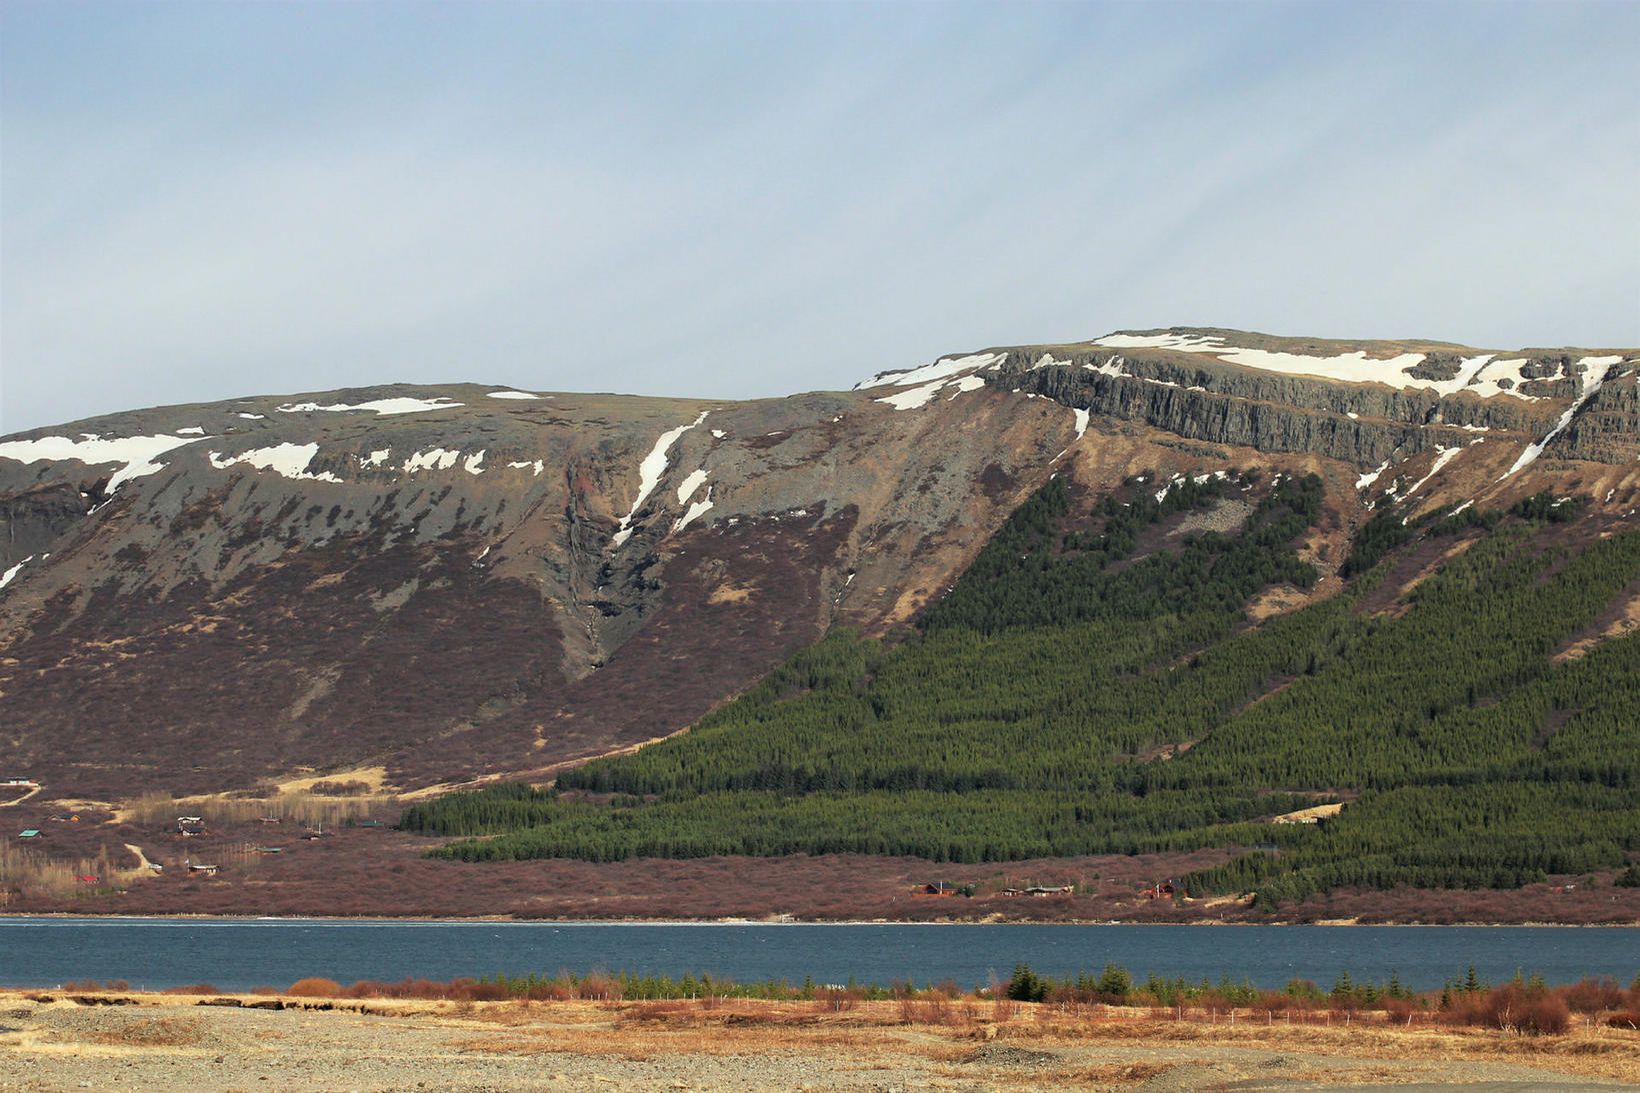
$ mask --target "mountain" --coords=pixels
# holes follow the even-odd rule
[[[1076,820],[1104,834],[1056,841],[1011,798],[996,807],[1021,818],[1016,846],[956,836],[836,839],[817,812],[812,835],[775,847],[745,835],[774,821],[752,809],[731,839],[685,807],[658,824],[639,854],[865,851],[964,861],[1245,845],[1250,821],[1362,792],[1406,755],[1376,751],[1372,771],[1342,761],[1245,790],[1281,765],[1242,708],[1327,695],[1326,658],[1295,673],[1236,670],[1307,627],[1381,645],[1431,615],[1450,637],[1460,558],[1511,593],[1510,611],[1544,610],[1531,590],[1558,579],[1542,656],[1605,663],[1588,651],[1629,646],[1640,612],[1640,578],[1623,552],[1640,492],[1640,351],[1599,349],[1487,351],[1441,343],[1317,341],[1212,329],[1119,332],[1087,343],[986,349],[875,377],[855,389],[736,404],[520,391],[473,385],[368,388],[136,411],[0,439],[0,690],[8,764],[49,787],[41,797],[117,808],[146,794],[207,795],[339,779],[406,796],[509,777],[649,798],[724,793],[1046,792],[1216,802],[1214,815],[1168,826],[1145,816]],[[1071,663],[1066,634],[1120,660],[1130,686],[1155,687],[1178,731],[1101,707],[1057,726],[1049,715],[1095,684],[1029,682]],[[967,664],[946,694],[1010,656],[1010,684],[978,697],[1031,707],[999,718],[952,710],[938,733],[888,708],[939,675],[941,665]],[[912,733],[947,757],[878,771],[898,734]],[[549,855],[633,854],[592,826]],[[805,693],[817,720],[759,750],[759,725],[787,725]],[[511,830],[422,809],[426,831]],[[1566,551],[1518,580],[1501,569],[1521,552]],[[699,723],[699,733],[566,774],[573,765],[670,736]],[[1484,684],[1474,708],[1508,699],[1519,673]],[[870,714],[878,739],[838,712],[858,700],[883,706]],[[1261,767],[1212,756],[1239,732]],[[1289,710],[1287,735],[1330,732]],[[1097,737],[1111,754],[1069,761]],[[931,799],[929,815],[948,816],[954,796]],[[1037,764],[1028,779],[997,748]],[[1339,652],[1340,675],[1370,675]],[[1114,637],[1144,633],[1142,653]]]

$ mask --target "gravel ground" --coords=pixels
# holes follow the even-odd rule
[[[1611,1079],[1625,1064],[1608,1058],[1602,1079],[1557,1070],[1580,1052],[1529,1060],[1449,1059],[1427,1049],[1407,1057],[1362,1057],[1331,1042],[1336,1053],[1140,1037],[1011,1039],[1014,1029],[954,1030],[858,1020],[762,1024],[726,1011],[681,1024],[635,1018],[633,1010],[584,1004],[463,1008],[438,1004],[366,1003],[367,1012],[199,1006],[197,1000],[144,996],[127,1005],[84,1005],[60,997],[42,1004],[17,995],[0,997],[0,1090],[860,1090],[1218,1090],[1434,1089],[1461,1086],[1471,1093],[1634,1089]],[[1618,1043],[1619,1058],[1640,1061],[1640,1044]]]

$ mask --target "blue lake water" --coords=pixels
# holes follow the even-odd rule
[[[142,989],[207,982],[226,990],[287,985],[304,976],[321,975],[338,980],[424,978],[599,970],[678,975],[703,972],[740,981],[775,979],[873,983],[954,980],[963,987],[979,986],[1023,961],[1058,977],[1117,962],[1141,978],[1150,973],[1195,981],[1225,977],[1274,988],[1297,976],[1329,986],[1340,972],[1380,982],[1394,972],[1409,988],[1434,989],[1474,965],[1482,977],[1497,982],[1521,970],[1559,984],[1590,975],[1613,975],[1626,985],[1640,972],[1640,928],[1047,925],[889,925],[643,924],[195,919],[90,919],[0,918],[0,986],[50,986],[75,979],[123,979]]]

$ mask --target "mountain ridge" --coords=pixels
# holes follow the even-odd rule
[[[1325,477],[1329,514],[1303,549],[1332,577],[1353,527],[1385,500],[1416,498],[1415,512],[1458,502],[1511,501],[1556,484],[1586,490],[1597,511],[1632,511],[1640,481],[1634,390],[1640,352],[1514,351],[1514,356],[1435,343],[1286,339],[1209,327],[1114,333],[1082,344],[990,348],[876,376],[856,389],[740,402],[521,391],[487,385],[381,385],[124,412],[0,438],[0,651],[0,695],[27,730],[11,734],[20,762],[80,782],[81,796],[119,796],[146,785],[193,793],[303,772],[384,763],[401,788],[536,771],[674,733],[837,624],[877,635],[908,623],[948,587],[1012,510],[1055,472],[1104,490],[1135,474],[1186,475],[1238,463]],[[196,705],[234,709],[260,731],[230,746]],[[1314,368],[1382,369],[1384,378],[1363,383],[1299,371]],[[439,632],[494,636],[483,650],[440,648]],[[140,740],[147,764],[112,758],[116,740]],[[210,682],[181,687],[191,664],[212,666]],[[1485,356],[1456,389],[1453,366]],[[1523,471],[1509,467],[1538,442],[1543,449]],[[1591,391],[1582,377],[1605,367]]]

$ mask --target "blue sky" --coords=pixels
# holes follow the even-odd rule
[[[620,4],[102,4],[8,0],[0,10],[0,433],[131,407],[391,382],[483,381],[528,387],[736,398],[844,386],[875,372],[991,345],[1094,337],[1111,329],[1188,323],[1339,337],[1432,337],[1491,347],[1640,345],[1640,99],[1633,76],[1640,4]]]

